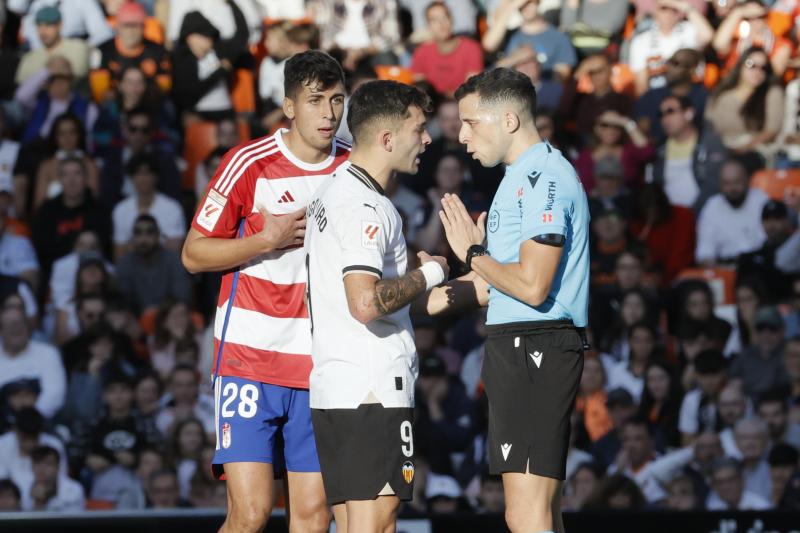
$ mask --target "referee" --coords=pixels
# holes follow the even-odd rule
[[[506,519],[511,532],[563,531],[559,498],[567,457],[571,414],[582,371],[584,342],[583,330],[587,322],[589,274],[588,233],[589,219],[586,195],[571,165],[560,152],[541,139],[534,125],[536,97],[534,88],[526,75],[502,67],[471,77],[456,92],[462,124],[459,139],[483,166],[508,165],[489,210],[474,223],[457,195],[444,195],[440,214],[451,249],[472,271],[474,288],[480,290],[479,279],[490,285],[487,320],[488,337],[482,373],[489,403],[489,458],[491,473],[502,474],[506,500]],[[435,313],[457,304],[451,295],[467,293],[454,283],[433,290],[427,301],[428,312]]]

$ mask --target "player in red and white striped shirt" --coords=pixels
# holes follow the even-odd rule
[[[228,480],[228,515],[221,531],[261,531],[271,513],[273,477],[285,468],[290,510],[291,532],[322,532],[328,529],[329,518],[310,417],[308,379],[312,364],[309,315],[304,299],[306,273],[302,246],[305,230],[305,207],[316,189],[349,155],[350,145],[334,137],[344,111],[344,75],[338,63],[324,52],[308,51],[294,56],[286,62],[284,113],[292,121],[290,129],[236,147],[225,155],[199,206],[183,250],[183,263],[189,271],[224,271],[214,326],[215,348],[214,375],[216,406],[217,443],[214,461],[215,472]]]

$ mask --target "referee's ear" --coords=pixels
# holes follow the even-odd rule
[[[502,119],[503,126],[507,133],[512,134],[519,130],[521,125],[521,122],[518,114],[514,112],[509,110],[504,112]]]

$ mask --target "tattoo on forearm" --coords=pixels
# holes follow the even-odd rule
[[[417,269],[407,273],[402,277],[379,281],[375,286],[374,307],[383,315],[390,314],[407,305],[425,291],[426,285],[425,277],[421,271]]]

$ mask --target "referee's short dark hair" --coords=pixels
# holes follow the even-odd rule
[[[322,89],[327,90],[340,82],[344,88],[345,78],[341,65],[327,53],[317,50],[309,50],[294,55],[286,61],[284,69],[284,92],[287,97],[294,98],[303,86],[318,84]]]
[[[491,105],[499,103],[514,102],[519,106],[522,113],[527,114],[531,121],[535,119],[537,100],[535,89],[529,77],[515,70],[507,68],[495,68],[473,76],[463,83],[455,92],[455,97],[458,101],[471,94],[477,94],[481,103]]]
[[[403,121],[410,116],[410,107],[416,107],[426,114],[432,112],[432,103],[430,97],[415,87],[388,80],[377,80],[362,84],[351,96],[348,107],[347,124],[356,144],[362,139],[367,128],[377,121],[396,122]]]

